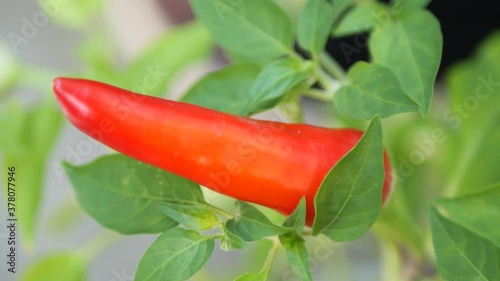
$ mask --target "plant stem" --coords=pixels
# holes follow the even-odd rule
[[[305,236],[311,236],[313,232],[312,229],[306,229],[308,230],[303,230],[302,235]]]
[[[333,98],[333,93],[328,92],[316,89],[310,89],[303,91],[303,95],[314,99],[327,102],[331,102]]]
[[[301,92],[295,90],[285,96],[283,100],[278,104],[278,108],[285,118],[291,122],[296,123],[302,123],[304,122],[302,109],[301,104]]]
[[[273,245],[269,252],[269,253],[263,268],[262,271],[263,272],[264,272],[266,276],[266,278],[269,273],[275,256],[277,252],[281,247],[282,246],[278,239],[276,238],[277,239],[273,239]]]
[[[377,236],[380,242],[381,260],[383,261],[382,268],[382,280],[387,281],[399,281],[401,277],[400,274],[400,270],[402,266],[401,263],[401,259],[399,251],[397,246],[395,242],[390,238],[385,236],[379,232],[376,232]]]
[[[325,90],[330,91],[333,89],[334,89],[334,85],[335,85],[337,81],[335,80],[320,67],[317,67],[315,71],[315,75],[319,83]]]
[[[224,237],[225,235],[226,234],[218,233],[220,234],[216,234],[209,236],[209,239],[220,239]]]
[[[326,53],[322,52],[324,53],[321,53],[319,59],[320,63],[331,76],[341,81],[343,81],[347,80],[347,76],[345,70],[339,65],[337,61],[334,60],[331,56]]]

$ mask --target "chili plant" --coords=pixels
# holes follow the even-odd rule
[[[121,234],[158,234],[156,241],[147,248],[135,271],[136,281],[208,279],[201,271],[218,246],[224,251],[244,251],[257,258],[260,268],[221,277],[238,280],[321,280],[314,267],[314,245],[323,239],[342,245],[358,239],[369,231],[379,239],[384,280],[500,280],[500,242],[497,229],[500,197],[500,177],[495,169],[499,163],[499,129],[500,34],[492,34],[470,59],[448,70],[444,76],[446,90],[433,97],[443,44],[439,22],[426,8],[429,1],[394,0],[390,2],[342,0],[275,1],[263,0],[189,0],[198,22],[179,27],[178,36],[201,46],[190,50],[195,56],[205,54],[210,36],[229,59],[230,63],[198,79],[177,102],[134,94],[161,95],[166,89],[167,81],[152,89],[137,88],[137,70],[168,53],[162,44],[124,72],[124,80],[117,71],[104,71],[95,65],[76,76],[112,84],[123,89],[88,80],[63,78],[56,80],[54,88],[62,110],[74,125],[90,136],[120,152],[104,156],[84,165],[65,162],[64,167],[81,207],[100,224]],[[355,35],[363,44],[339,46],[346,59],[367,47],[370,60],[356,62],[346,70],[324,49],[329,39]],[[327,109],[329,124],[308,124],[303,104],[313,101],[315,106]],[[71,280],[81,280],[81,271],[88,261],[76,258],[77,269]],[[274,121],[257,120],[255,114],[273,111]],[[209,188],[237,199],[232,207]],[[292,271],[284,270],[277,256],[283,252]],[[252,245],[264,242],[265,254],[256,252]],[[184,61],[180,53],[161,62],[178,59],[176,66]]]

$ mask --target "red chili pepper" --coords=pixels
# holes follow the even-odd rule
[[[80,130],[117,151],[136,159],[189,179],[220,193],[234,198],[259,204],[276,210],[286,215],[291,214],[301,198],[305,195],[307,204],[307,224],[311,225],[315,216],[314,197],[323,179],[332,167],[350,150],[354,147],[362,136],[362,132],[354,129],[330,129],[301,124],[288,124],[270,121],[264,121],[231,115],[190,104],[142,95],[98,82],[80,79],[58,78],[54,82],[54,90],[65,115]],[[391,174],[388,158],[384,155],[386,176],[383,191],[383,201],[388,196],[391,183]]]

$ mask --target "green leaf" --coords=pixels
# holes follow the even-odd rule
[[[497,30],[488,35],[488,36],[480,45],[476,53],[476,58],[484,67],[492,72],[496,73],[500,73],[500,66],[497,62],[500,58],[500,30]]]
[[[88,266],[88,260],[83,256],[73,251],[71,252],[62,252],[52,253],[37,260],[24,269],[19,280],[22,281],[82,281],[86,280],[86,269]]]
[[[241,201],[236,201],[235,204],[237,208],[237,217],[226,222],[226,228],[231,232],[240,237],[245,241],[256,241],[268,236],[278,235],[283,234],[289,231],[289,229],[281,227],[272,223],[267,217],[256,208],[248,203]]]
[[[178,223],[183,225],[190,229],[197,230],[205,230],[210,229],[218,225],[219,223],[218,217],[199,203],[194,204],[190,202],[158,202],[158,205],[161,211],[167,215],[172,219]]]
[[[206,57],[211,53],[213,45],[208,31],[200,24],[196,22],[192,22],[179,26],[172,30],[170,30],[147,48],[144,52],[132,61],[126,68],[118,86],[140,93],[156,96],[164,94],[169,84],[173,79],[175,74],[191,63]]]
[[[30,250],[34,245],[34,237],[39,210],[39,206],[42,194],[44,171],[46,167],[46,162],[51,152],[60,130],[63,121],[62,116],[51,100],[47,99],[33,108],[27,109],[14,102],[7,104],[0,112],[0,123],[2,134],[9,137],[0,137],[0,150],[3,157],[3,168],[16,167],[16,181],[17,195],[16,214],[19,219],[20,231],[24,241],[23,246]],[[8,185],[2,185],[6,189]],[[18,189],[23,188],[21,193]]]
[[[323,234],[332,240],[341,241],[355,240],[365,233],[375,221],[380,211],[382,199],[381,195],[384,178],[382,132],[380,118],[375,117],[367,130],[356,146],[335,165],[325,178],[315,198],[316,215],[313,226],[313,235]]]
[[[172,228],[161,234],[153,244],[148,249],[139,263],[134,280],[139,281],[158,281],[156,280],[169,281],[186,280],[193,275],[204,266],[211,256],[214,249],[214,243],[213,238],[201,236],[198,232],[179,228]]]
[[[303,9],[307,3],[307,0],[272,0],[276,3],[281,7],[290,18],[295,29],[299,19],[300,15]]]
[[[446,217],[468,229],[474,232],[478,235],[489,240],[500,248],[500,233],[498,230],[498,225],[492,222],[500,222],[500,184],[484,191],[471,195],[463,197],[451,199],[441,199],[436,202],[436,205],[442,213],[446,215]]]
[[[324,0],[309,0],[306,5],[300,16],[297,29],[297,39],[299,44],[302,48],[311,52],[316,58],[324,48],[331,32],[333,21],[333,13],[331,4]]]
[[[21,246],[30,251],[34,251],[37,229],[37,225],[40,209],[40,204],[42,199],[45,162],[43,160],[35,158],[31,159],[27,158],[18,158],[4,153],[2,171],[7,171],[7,167],[15,167],[16,171],[15,181],[16,197],[15,215],[18,220],[20,234],[23,240]],[[2,184],[2,193],[7,194],[8,184]]]
[[[153,96],[159,96],[164,95],[174,78],[176,74],[191,64],[208,56],[213,48],[213,43],[209,33],[202,25],[196,22],[191,22],[173,28],[155,40],[127,65],[122,69],[117,70],[115,65],[116,47],[107,40],[110,35],[104,32],[98,33],[85,41],[79,51],[80,55],[86,62],[86,68],[83,72],[87,78],[97,80],[136,92]]]
[[[221,239],[220,244],[221,249],[225,251],[229,251],[235,249],[245,249],[247,246],[247,244],[242,238],[237,235],[233,233],[224,225],[223,229],[224,233],[224,235]]]
[[[25,153],[42,160],[46,160],[52,151],[52,149],[56,142],[63,124],[63,116],[60,111],[53,102],[52,97],[46,99],[40,104],[28,112],[25,126],[24,137]]]
[[[300,279],[306,281],[313,280],[311,269],[309,263],[309,258],[307,250],[304,241],[299,240],[295,239],[291,239],[281,236],[280,237],[281,243],[285,246],[287,258],[293,270],[297,275]]]
[[[155,202],[160,201],[196,203],[205,201],[198,185],[188,180],[143,163],[137,161],[120,154],[115,154],[102,157],[89,164],[81,166],[64,165],[75,191],[81,207],[102,225],[123,234],[150,233],[156,233],[164,231],[177,225],[177,222],[162,213]]]
[[[7,93],[16,83],[18,83],[20,77],[21,67],[20,63],[14,55],[9,49],[7,43],[0,39],[0,97]]]
[[[247,273],[234,280],[236,281],[268,281],[268,272],[262,272],[258,273]]]
[[[414,10],[425,8],[429,3],[432,0],[393,0],[392,3],[392,8],[393,12],[401,13],[405,13],[410,12]]]
[[[267,258],[262,269],[259,273],[248,273],[234,280],[237,281],[260,281],[260,280],[264,281],[268,280],[268,278],[272,265],[275,256],[277,252],[280,248],[281,246],[278,242],[274,242],[272,248],[268,250],[267,254]]]
[[[80,29],[88,26],[91,20],[99,13],[100,13],[105,6],[103,0],[91,0],[69,1],[60,1],[38,0],[39,5],[45,12],[50,20],[55,22],[65,27]]]
[[[431,207],[430,212],[434,249],[436,254],[438,269],[445,280],[467,281],[470,280],[482,280],[486,281],[493,280],[500,280],[500,248],[480,235],[444,217],[437,211],[435,207]]]
[[[335,106],[340,113],[349,117],[370,120],[373,116],[378,115],[382,118],[386,118],[395,114],[414,111],[418,111],[418,105],[405,94],[395,74],[387,68],[378,64],[371,64],[360,61],[350,68],[348,75],[349,83],[344,85],[337,91],[334,97]]]
[[[28,110],[23,108],[19,102],[12,101],[8,104],[2,106],[0,112],[0,125],[3,129],[3,134],[8,135],[8,138],[4,137],[0,138],[0,148],[3,153],[22,157],[29,141],[24,135],[29,125],[28,120]]]
[[[499,165],[500,152],[497,148],[500,141],[500,130],[498,124],[498,117],[500,113],[500,67],[496,62],[500,60],[500,31],[492,34],[480,44],[475,53],[474,57],[453,66],[446,72],[446,85],[450,96],[448,106],[441,115],[445,125],[455,131],[450,136],[450,142],[456,145],[447,145],[443,147],[447,152],[446,162],[443,166],[448,168],[448,185],[446,195],[452,196],[469,194],[477,192],[477,186],[488,186],[500,181],[500,175],[496,170],[491,168]]]
[[[286,219],[282,225],[283,227],[292,229],[292,231],[283,235],[284,236],[294,239],[298,239],[303,241],[302,236],[302,232],[305,226],[306,210],[306,202],[305,198],[302,198],[297,206],[291,215]]]
[[[39,104],[31,108],[23,108],[19,102],[13,101],[3,106],[0,111],[0,125],[3,131],[8,138],[0,138],[0,150],[6,154],[22,158],[26,156],[40,160],[44,160],[51,151],[53,145],[59,133],[63,120],[60,111],[53,102],[52,98],[44,100]]]
[[[259,61],[268,61],[287,54],[294,54],[292,45],[293,41],[293,30],[291,22],[289,18],[283,10],[273,1],[265,0],[239,1],[231,0],[190,0],[191,5],[198,19],[202,21],[210,31],[216,42],[227,50],[240,56]]]
[[[489,186],[500,181],[500,175],[497,170],[490,168],[500,166],[500,151],[497,146],[500,142],[500,129],[498,126],[498,117],[490,119],[483,119],[487,115],[494,113],[485,111],[494,108],[488,101],[482,106],[478,107],[479,112],[473,114],[483,115],[473,122],[465,121],[458,132],[449,131],[449,138],[443,148],[445,153],[441,159],[444,160],[440,165],[445,168],[447,183],[445,193],[448,197],[461,196],[476,193],[479,187]],[[483,123],[479,123],[482,119]],[[473,127],[474,123],[477,127]]]
[[[371,30],[380,23],[377,17],[380,13],[385,13],[390,14],[386,7],[382,4],[378,2],[374,1],[368,1],[366,2],[362,2],[358,4],[344,16],[338,25],[336,25],[333,31],[333,35],[337,37],[346,36],[350,36],[359,33]]]
[[[265,67],[259,74],[254,82],[250,91],[248,104],[242,114],[243,115],[249,115],[270,109],[277,105],[282,98],[286,94],[310,76],[312,72],[312,64],[309,62],[304,62],[291,58],[284,58],[272,62]]]
[[[378,26],[372,34],[369,44],[370,49],[374,62],[387,67],[394,72],[399,79],[403,89],[420,107],[420,112],[424,117],[428,113],[433,93],[434,83],[440,63],[442,50],[442,36],[439,22],[430,12],[422,10],[417,10],[400,19],[396,19],[388,22],[387,24]]]
[[[450,97],[449,110],[443,115],[445,119],[455,130],[459,127],[470,132],[463,137],[475,138],[479,131],[497,128],[493,124],[492,128],[484,124],[487,122],[497,124],[496,116],[500,113],[500,109],[497,105],[500,100],[500,66],[496,63],[500,58],[500,31],[491,35],[481,43],[473,58],[457,64],[450,68],[446,74],[446,82]]]
[[[198,105],[220,111],[232,114],[238,114],[242,112],[247,105],[249,93],[253,83],[260,71],[260,67],[253,64],[240,63],[227,66],[220,70],[207,74],[192,87],[188,91],[181,99],[181,101]]]
[[[71,197],[63,202],[61,202],[49,213],[50,220],[44,227],[48,228],[47,234],[54,238],[57,237],[63,237],[69,234],[73,230],[80,225],[87,216],[78,204],[75,197]]]
[[[110,32],[107,30],[101,30],[92,33],[92,36],[88,36],[79,43],[77,47],[78,56],[83,62],[82,68],[80,71],[81,75],[89,79],[95,80],[114,85],[121,86],[122,81],[126,80],[117,68],[116,66],[117,54],[117,47],[114,41],[110,40]]]
[[[354,5],[356,2],[356,0],[334,0],[332,3],[332,9],[333,17],[335,22],[339,20],[340,16],[350,7]]]

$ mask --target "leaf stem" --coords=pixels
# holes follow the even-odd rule
[[[228,219],[233,219],[234,217],[234,215],[220,208],[210,204],[206,203],[204,203],[203,206],[204,207],[209,210],[216,214],[217,214]]]
[[[382,276],[381,280],[392,281],[397,281],[401,279],[400,271],[402,266],[400,253],[397,245],[394,240],[390,238],[378,231],[375,231],[376,235],[380,241],[379,245],[380,245],[381,260],[383,261],[382,270]]]
[[[303,59],[298,53],[291,49],[287,52],[287,53],[290,57],[294,59],[299,61],[303,61]]]
[[[207,237],[209,238],[207,239],[220,239],[224,237],[226,235],[222,233],[217,233],[219,234],[215,234]]]
[[[324,91],[323,90],[313,89],[312,88],[302,92],[303,95],[317,100],[328,102],[332,101],[333,97],[333,93]]]
[[[281,247],[282,246],[280,242],[276,237],[274,240],[273,238],[273,245],[269,252],[269,253],[263,268],[261,272],[265,274],[266,278],[266,280],[269,273],[275,256],[278,251]]]
[[[335,78],[341,81],[343,81],[347,80],[347,76],[345,70],[329,55],[325,52],[324,52],[320,54],[319,59],[320,64],[322,65],[327,72]]]
[[[303,230],[302,235],[305,236],[311,236],[313,232],[312,229],[306,229],[308,230]]]
[[[337,81],[335,80],[327,73],[320,67],[317,67],[315,70],[315,75],[319,83],[325,90],[330,91],[335,88],[335,86],[337,83]]]

